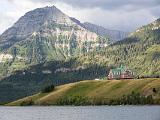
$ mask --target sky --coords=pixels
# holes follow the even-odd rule
[[[71,17],[74,17],[82,22],[90,22],[104,27],[110,29],[125,31],[129,32],[133,31],[139,27],[149,23],[159,18],[160,18],[160,0],[0,0],[0,34],[4,32],[7,28],[11,27],[19,18],[27,12],[36,8],[38,8],[48,6],[55,6],[65,13],[66,14]]]

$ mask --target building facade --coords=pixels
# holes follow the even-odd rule
[[[108,75],[108,79],[112,80],[113,79],[130,79],[134,78],[134,72],[126,68],[125,66],[121,65],[120,67],[113,69],[110,70]]]

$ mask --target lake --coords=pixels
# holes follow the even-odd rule
[[[59,107],[55,106],[51,107],[36,107],[32,106],[34,107],[0,107],[0,120],[160,120],[160,106],[83,106],[71,107],[67,106],[63,107]]]

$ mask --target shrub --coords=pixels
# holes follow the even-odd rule
[[[131,94],[122,96],[121,98],[113,99],[115,100],[110,100],[109,105],[122,105],[120,104],[125,105],[141,105],[150,104],[154,104],[154,101],[152,96],[151,95],[149,96],[143,96],[138,93],[132,92]]]
[[[56,88],[55,87],[54,85],[50,85],[48,86],[47,86],[40,91],[43,93],[47,93],[52,91]]]
[[[68,97],[64,98],[64,97],[59,99],[56,104],[59,105],[73,105],[78,106],[89,105],[90,104],[89,101],[87,97],[77,96],[70,96],[72,97]]]
[[[27,106],[34,105],[34,101],[31,99],[27,100],[26,100],[20,103],[20,106]]]
[[[152,90],[155,94],[157,92],[156,88],[153,88]]]

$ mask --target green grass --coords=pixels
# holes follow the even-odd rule
[[[125,80],[103,80],[97,81],[93,80],[89,81],[83,81],[75,83],[71,83],[69,84],[63,85],[56,87],[54,91],[49,93],[39,93],[35,95],[24,98],[17,101],[12,102],[6,105],[12,105],[10,106],[19,105],[24,101],[31,100],[33,100],[35,105],[57,105],[55,104],[59,101],[57,100],[68,98],[74,96],[80,96],[89,98],[89,102],[90,101],[94,102],[91,100],[94,98],[99,101],[102,101],[116,99],[120,98],[124,95],[128,95],[132,93],[132,92],[139,93],[144,96],[147,96],[152,95],[156,104],[160,104],[160,79],[158,78],[149,78],[145,79]],[[155,93],[152,91],[154,87],[155,89],[156,87],[157,93]],[[99,103],[94,103],[97,104]]]

